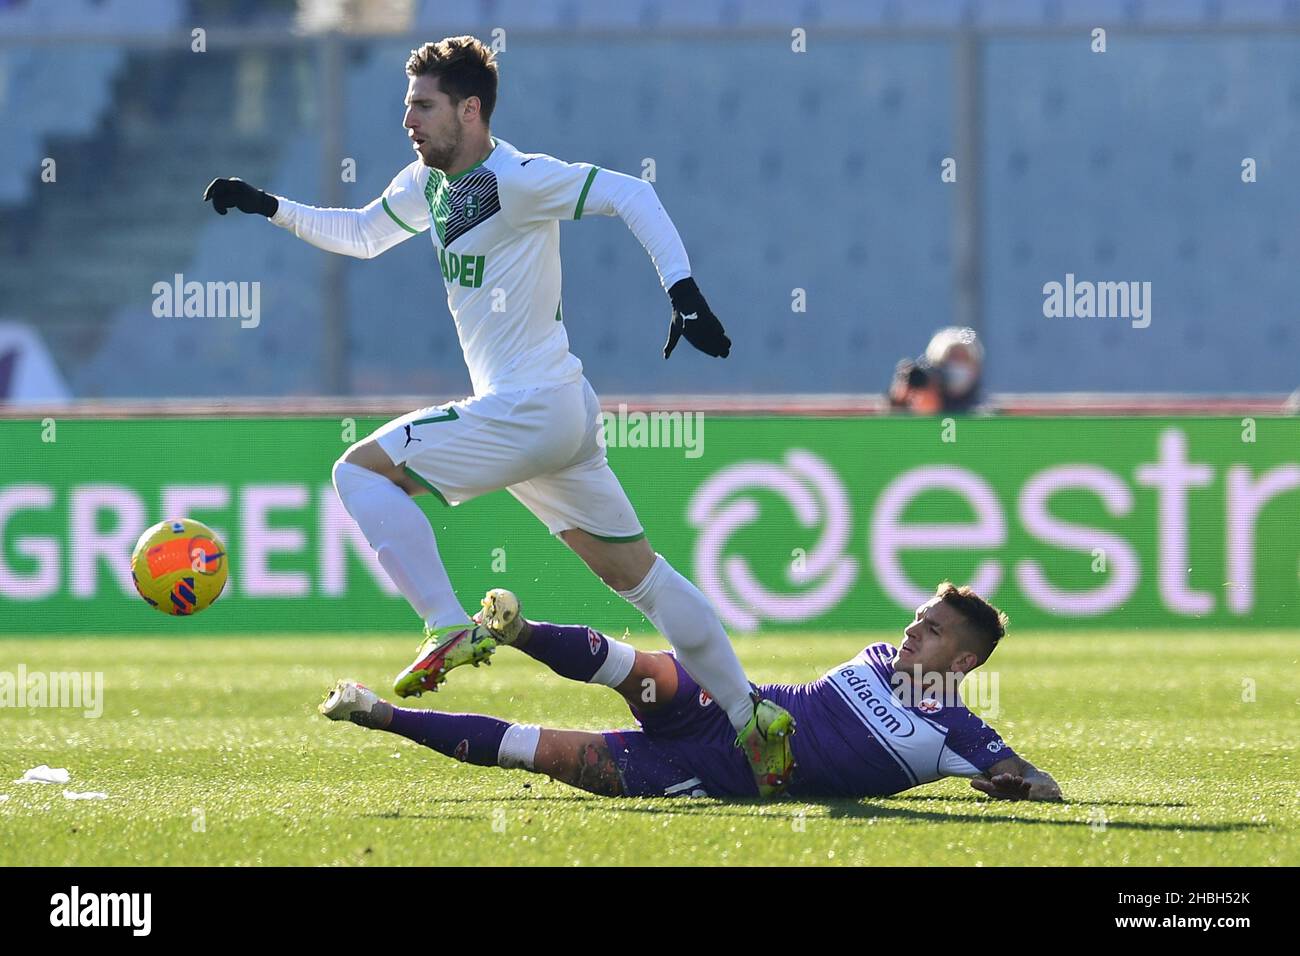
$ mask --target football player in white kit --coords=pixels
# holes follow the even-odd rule
[[[603,451],[599,403],[569,347],[563,320],[558,221],[600,215],[621,217],[649,254],[673,305],[666,359],[682,337],[709,356],[727,357],[731,342],[696,286],[682,241],[648,181],[519,149],[489,132],[498,79],[494,53],[474,37],[451,37],[411,52],[404,125],[418,158],[397,175],[382,196],[361,209],[320,209],[269,194],[237,179],[214,179],[203,196],[223,216],[229,208],[263,215],[300,238],[330,252],[369,259],[428,229],[474,389],[473,397],[401,416],[351,447],[333,466],[334,487],[394,583],[425,622],[427,636],[415,660],[395,679],[394,692],[405,697],[436,689],[451,668],[485,660],[497,647],[491,632],[467,615],[454,593],[429,522],[411,496],[429,492],[451,506],[504,487],[577,553],[606,584],[639,609],[671,643],[681,664],[727,713],[764,796],[782,792],[794,767],[789,741],[795,723],[786,709],[759,697],[746,677],[715,611],[702,593],[654,551]],[[618,684],[633,667],[630,655],[608,658],[602,680]]]

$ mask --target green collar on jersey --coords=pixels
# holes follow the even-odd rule
[[[475,169],[483,165],[496,149],[497,145],[495,138],[490,137],[492,148],[486,156],[482,160],[454,175],[447,176],[447,180],[450,182],[456,181]]]

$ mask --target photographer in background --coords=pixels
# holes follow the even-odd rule
[[[889,392],[890,407],[906,409],[918,414],[938,414],[942,412],[964,412],[973,410],[981,400],[980,387],[983,359],[983,348],[972,328],[947,327],[936,332],[922,356],[915,360],[903,359],[897,364]]]

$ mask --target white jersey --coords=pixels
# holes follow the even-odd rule
[[[665,289],[691,272],[680,238],[647,182],[586,164],[569,164],[544,154],[525,154],[496,138],[492,152],[480,163],[451,177],[416,160],[398,174],[380,198],[362,210],[321,210],[283,199],[273,221],[314,244],[337,252],[370,257],[413,235],[429,230],[476,396],[574,382],[582,378],[582,363],[570,352],[563,320],[559,220],[580,220],[584,214],[621,215],[651,255]]]

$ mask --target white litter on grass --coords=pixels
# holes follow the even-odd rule
[[[65,789],[62,794],[66,799],[73,800],[84,800],[107,799],[108,795],[102,792],[89,792],[79,793],[71,790]]]
[[[23,776],[13,783],[67,784],[70,779],[69,770],[62,768],[51,768],[46,765],[42,765],[27,770]]]
[[[11,797],[7,794],[0,794],[0,803],[8,801]]]

